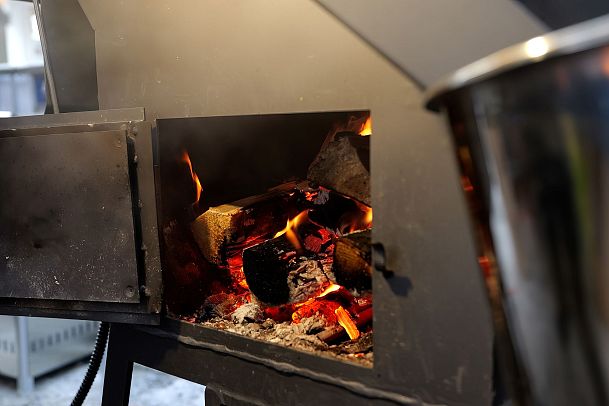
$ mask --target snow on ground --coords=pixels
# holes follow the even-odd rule
[[[204,387],[136,364],[134,368],[130,401],[130,406],[204,406]],[[0,378],[0,406],[69,406],[86,372],[87,364],[83,362],[63,369],[36,380],[34,392],[28,395],[22,396],[18,395],[15,389],[15,381],[7,379]],[[97,406],[101,405],[103,385],[103,372],[106,365],[103,365],[85,402],[85,406]]]

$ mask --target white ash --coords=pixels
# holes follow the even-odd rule
[[[315,317],[302,318],[299,323],[282,323],[278,324],[275,328],[275,332],[278,338],[288,338],[292,335],[296,334],[301,335],[310,335],[315,334],[323,330],[325,326],[323,320]]]
[[[305,260],[300,263],[298,267],[290,271],[287,278],[289,292],[290,302],[295,303],[303,302],[317,294],[322,289],[323,285],[328,284],[330,280],[322,264],[316,260]]]
[[[263,313],[259,305],[255,303],[246,303],[238,308],[233,312],[231,317],[233,322],[237,324],[243,324],[263,321]]]

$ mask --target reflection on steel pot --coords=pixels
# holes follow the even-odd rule
[[[510,371],[516,400],[522,404],[551,405],[608,405],[609,371],[609,17],[603,17],[508,48],[460,70],[429,92],[427,102],[430,109],[444,111],[448,119],[477,238],[480,258],[493,306],[502,363]]]

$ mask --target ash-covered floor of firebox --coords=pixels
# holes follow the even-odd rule
[[[200,385],[135,364],[131,387],[130,406],[200,406],[204,405],[204,386]],[[74,365],[61,369],[36,380],[34,391],[28,394],[21,394],[17,393],[14,380],[0,377],[0,406],[64,406],[69,405],[78,389],[87,369],[87,362],[81,362]],[[103,377],[104,365],[103,365],[84,404],[86,406],[97,406],[101,404],[104,376]]]
[[[189,322],[237,334],[270,343],[279,345],[301,351],[309,352],[325,357],[355,363],[362,366],[373,367],[373,332],[364,333],[356,340],[343,342],[339,344],[329,345],[318,338],[316,334],[323,326],[323,322],[318,318],[306,318],[297,324],[288,322],[278,323],[268,319],[261,323],[253,322],[235,322],[218,317],[196,323],[194,318],[183,318],[182,319]]]

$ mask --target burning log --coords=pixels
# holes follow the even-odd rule
[[[287,278],[290,271],[290,259],[297,255],[295,249],[284,233],[283,235],[261,243],[247,249],[243,253],[243,267],[246,280],[250,290],[260,301],[269,304],[284,304],[289,302],[289,298],[290,290],[287,282]]]
[[[360,332],[358,328],[348,312],[340,305],[335,311],[336,316],[339,324],[343,327],[346,332],[351,340],[354,340],[360,337]]]
[[[304,198],[301,194],[306,185],[292,182],[276,187],[261,195],[250,197],[232,203],[211,208],[197,218],[191,225],[192,232],[205,258],[209,261],[216,264],[224,264],[227,260],[227,250],[240,250],[261,240],[269,237],[285,226],[287,220],[301,209],[297,206]]]
[[[360,290],[371,289],[371,231],[367,230],[346,235],[338,239],[335,246],[333,268],[333,272],[338,283],[348,288],[354,288]]]
[[[290,270],[287,276],[287,282],[289,290],[289,302],[294,303],[302,302],[316,295],[321,291],[322,287],[330,283],[330,279],[324,270],[323,266],[319,261],[313,260],[305,260],[297,264],[296,268]]]
[[[268,304],[282,304],[302,302],[321,292],[324,286],[330,285],[331,279],[320,261],[299,255],[286,233],[277,237],[246,249],[243,254],[243,269],[247,284],[251,292],[261,301]]]
[[[351,232],[363,230],[370,228],[372,221],[372,211],[369,207],[341,194],[324,188],[320,188],[315,199],[311,201],[313,205],[309,213],[309,218],[313,223],[344,234]]]
[[[333,139],[324,146],[309,168],[307,178],[311,181],[357,200],[371,207],[370,190],[369,155],[369,137],[363,137],[355,133],[342,132],[336,134]]]

